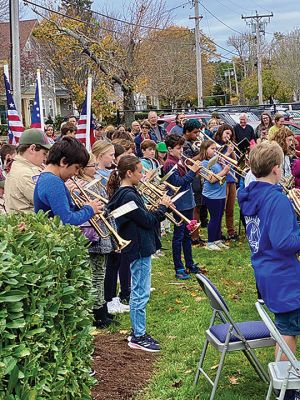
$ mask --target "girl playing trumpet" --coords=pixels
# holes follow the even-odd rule
[[[202,193],[204,200],[204,202],[207,206],[210,216],[210,220],[208,226],[208,242],[206,248],[209,250],[219,251],[222,249],[229,249],[221,240],[221,226],[222,216],[224,211],[226,198],[226,183],[221,185],[217,177],[210,175],[209,179],[205,179]],[[200,155],[199,157],[204,167],[208,169],[209,160],[214,157],[217,146],[215,142],[211,140],[207,140],[202,143],[200,149]],[[223,167],[220,163],[215,163],[211,168],[212,172],[220,177],[225,177],[230,170],[230,166],[226,165]]]

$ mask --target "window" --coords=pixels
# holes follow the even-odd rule
[[[46,115],[46,106],[44,98],[42,101],[43,113],[44,118]]]
[[[52,117],[54,117],[54,108],[53,99],[51,98],[49,98],[49,115]]]

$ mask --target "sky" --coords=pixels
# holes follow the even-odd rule
[[[227,46],[227,41],[228,37],[234,34],[239,34],[233,30],[244,33],[252,30],[241,17],[241,15],[247,16],[252,15],[257,11],[260,15],[273,13],[274,15],[266,26],[266,40],[272,39],[272,33],[280,31],[286,33],[300,26],[300,4],[299,0],[215,0],[200,0],[199,11],[203,17],[200,23],[201,30],[218,44],[226,49],[217,48],[217,51],[225,57],[232,57],[232,54],[226,50],[235,51]],[[167,10],[178,7],[172,11],[172,17],[174,24],[190,28],[194,28],[194,20],[188,18],[194,15],[194,8],[191,6],[192,0],[165,0]],[[107,10],[117,11],[122,18],[126,19],[126,9],[132,0],[94,0],[92,7],[94,10],[106,13]],[[36,0],[37,3],[43,4],[42,0]],[[33,13],[28,13],[28,16],[32,17]],[[227,25],[222,24],[219,20]]]

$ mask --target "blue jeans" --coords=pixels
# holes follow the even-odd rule
[[[221,228],[222,218],[225,206],[225,202],[226,200],[225,198],[221,199],[211,199],[204,196],[203,195],[205,203],[207,206],[210,216],[210,218],[208,226],[208,242],[210,243],[216,241],[221,240]]]
[[[192,256],[192,252],[191,237],[190,232],[187,230],[185,222],[179,226],[174,225],[174,228],[172,242],[172,250],[175,272],[184,269],[184,266],[181,257],[181,250],[183,250],[184,259],[186,268],[190,268],[194,264]],[[186,217],[191,220],[193,219],[193,208],[188,210],[180,211]],[[177,221],[180,219],[175,215],[174,215]]]
[[[151,256],[149,257],[145,257],[135,260],[130,264],[131,276],[131,283],[130,306],[130,316],[132,329],[135,336],[143,336],[146,332],[146,306],[148,302],[150,296],[151,278]]]

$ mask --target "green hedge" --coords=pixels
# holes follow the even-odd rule
[[[92,350],[91,320],[90,311],[92,302],[91,289],[91,280],[86,241],[78,228],[62,225],[57,218],[50,220],[42,213],[36,215],[9,215],[0,218],[0,400],[30,400],[49,399],[53,400],[82,399],[91,399],[90,390],[93,380],[89,375]]]

